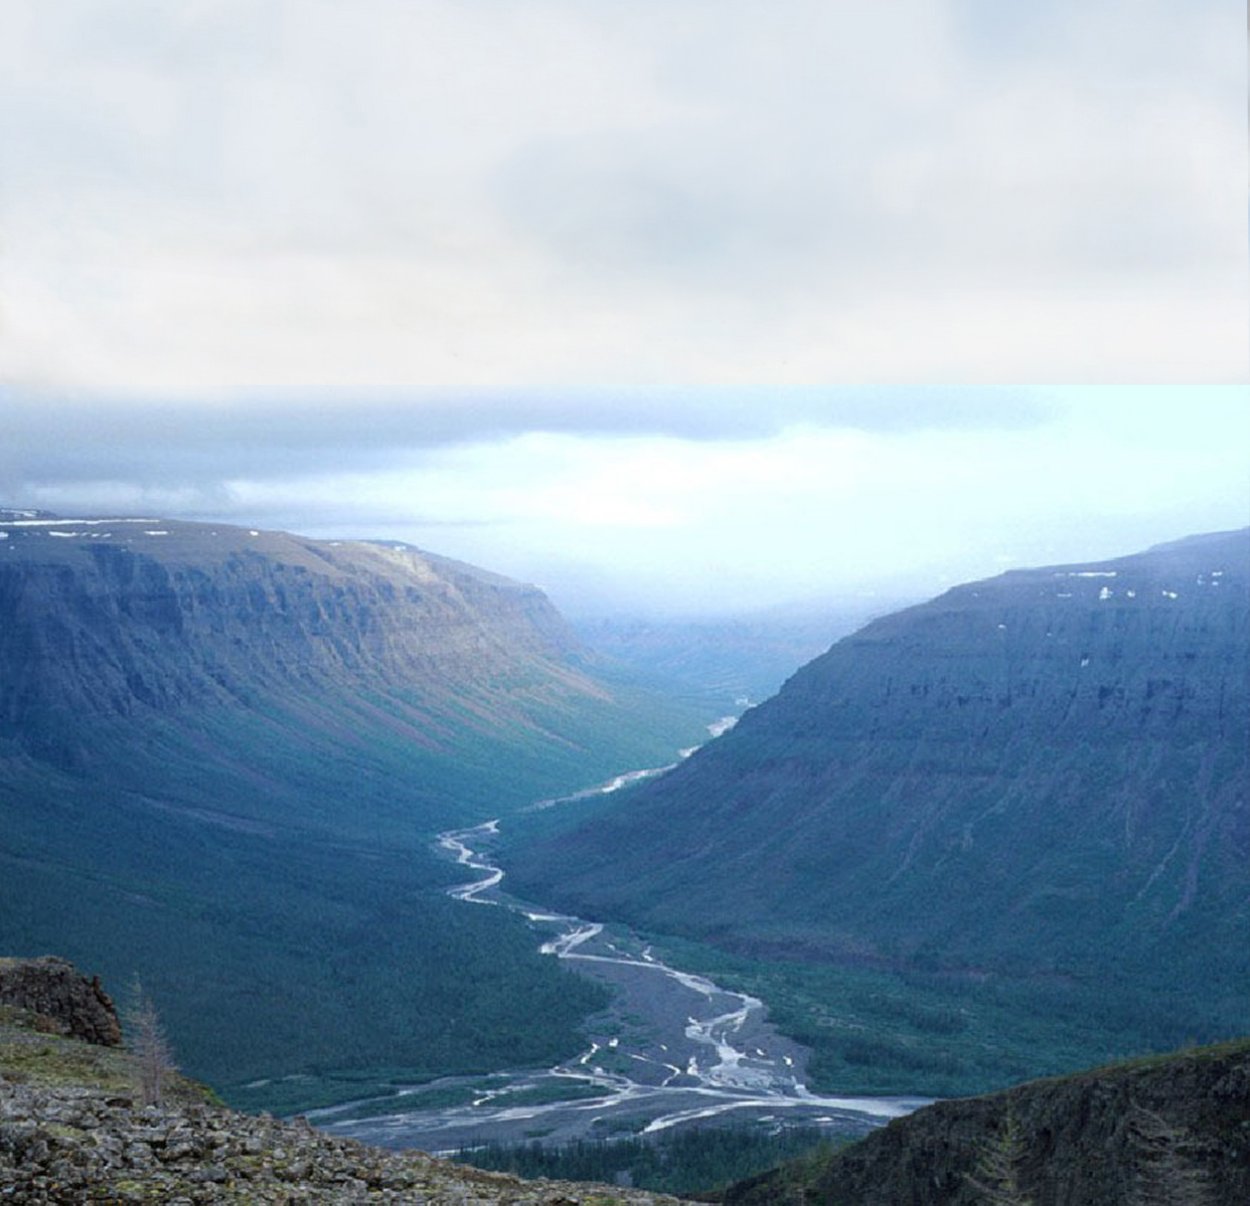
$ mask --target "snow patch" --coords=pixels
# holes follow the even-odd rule
[[[1066,577],[1087,578],[1113,578],[1117,577],[1117,571],[1078,571],[1076,572],[1068,572]]]
[[[166,536],[170,533],[168,530],[160,529],[147,529],[143,534],[150,536]]]
[[[1112,590],[1108,586],[1103,586],[1100,591],[1098,596],[1100,601],[1105,601],[1111,598],[1113,594]]]
[[[1090,659],[1088,656],[1084,656],[1081,660],[1080,665],[1082,668],[1087,667],[1090,663]]]
[[[1136,590],[1130,589],[1126,591],[1127,598],[1136,598]]]
[[[1179,596],[1177,592],[1164,589],[1160,591],[1162,596],[1173,600],[1177,599]]]
[[[80,537],[81,533],[61,531],[59,530],[52,530],[47,533],[50,537],[70,538]]]
[[[0,526],[11,527],[63,527],[69,525],[94,526],[119,523],[148,524],[159,522],[157,518],[59,518],[57,519],[25,519],[10,521],[0,521]]]

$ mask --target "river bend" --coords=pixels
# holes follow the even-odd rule
[[[667,965],[628,931],[545,909],[513,898],[502,889],[504,873],[491,859],[501,822],[496,820],[439,835],[438,848],[474,876],[448,893],[468,905],[506,908],[526,916],[542,952],[607,983],[614,991],[611,1008],[590,1020],[588,1046],[571,1060],[551,1068],[506,1070],[489,1077],[450,1077],[400,1090],[397,1095],[315,1111],[309,1118],[324,1129],[379,1145],[445,1152],[494,1142],[563,1141],[654,1133],[728,1116],[768,1126],[819,1125],[842,1132],[862,1132],[928,1103],[923,1098],[822,1096],[809,1091],[802,1078],[807,1051],[772,1028],[761,1000],[722,988],[708,979]]]

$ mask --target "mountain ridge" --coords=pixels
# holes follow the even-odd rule
[[[561,832],[525,839],[504,854],[517,888],[579,914],[616,916],[651,931],[693,937],[737,954],[951,975],[975,982],[991,975],[1113,985],[1126,1009],[1137,990],[1160,1021],[1175,1007],[1170,1046],[1194,1034],[1211,1039],[1245,1028],[1243,931],[1250,920],[1247,766],[1250,529],[1174,542],[1122,558],[1009,571],[874,621],[795,673],[778,693],[672,771],[598,809],[592,822],[551,818]]]

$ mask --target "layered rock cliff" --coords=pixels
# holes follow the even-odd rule
[[[43,740],[47,749],[75,753],[74,724],[90,716],[134,717],[147,709],[248,705],[275,696],[347,690],[389,692],[438,716],[456,696],[462,716],[488,730],[525,717],[526,696],[604,698],[603,688],[576,668],[576,640],[539,590],[405,545],[306,540],[289,534],[156,519],[35,519],[0,520],[0,732],[23,745]],[[414,732],[437,745],[439,727],[428,720]]]
[[[120,1022],[112,999],[103,989],[98,976],[89,979],[81,974],[67,961],[51,955],[35,959],[0,958],[0,1004],[28,1013],[36,1028],[101,1046],[120,1046],[122,1041]]]

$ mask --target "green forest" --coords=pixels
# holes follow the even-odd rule
[[[646,1137],[599,1141],[587,1140],[547,1147],[536,1141],[519,1145],[489,1145],[459,1152],[455,1158],[483,1169],[510,1172],[523,1177],[586,1181],[629,1186],[688,1196],[712,1195],[732,1183],[792,1160],[810,1160],[815,1166],[849,1140],[818,1127],[768,1129],[740,1126],[711,1126]]]

